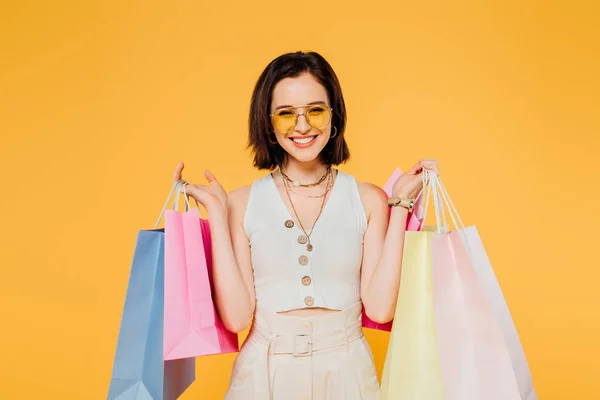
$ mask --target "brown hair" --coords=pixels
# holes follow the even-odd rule
[[[269,114],[273,89],[278,82],[285,78],[292,77],[297,77],[303,73],[309,73],[326,89],[333,112],[331,124],[333,133],[337,130],[337,135],[327,143],[320,155],[324,163],[331,165],[336,165],[346,162],[350,156],[350,152],[344,137],[344,133],[346,122],[346,110],[340,84],[334,71],[328,62],[319,53],[299,51],[282,55],[273,60],[265,69],[260,76],[256,84],[252,95],[249,119],[249,135],[248,148],[251,148],[254,160],[254,167],[271,170],[283,164],[286,154],[285,150],[281,146],[269,143],[269,135],[274,131]]]

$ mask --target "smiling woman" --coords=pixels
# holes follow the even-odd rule
[[[226,399],[314,399],[365,400],[378,398],[379,384],[371,350],[361,330],[363,305],[369,317],[378,322],[389,321],[393,315],[398,291],[404,235],[409,207],[403,208],[422,190],[422,175],[424,168],[439,172],[436,161],[424,159],[396,180],[392,194],[407,201],[388,211],[386,194],[377,186],[363,182],[334,168],[349,159],[350,153],[344,137],[346,111],[340,83],[328,62],[318,53],[297,52],[282,55],[271,62],[259,78],[253,93],[249,121],[249,145],[254,155],[254,167],[273,171],[250,184],[226,193],[211,172],[205,172],[209,185],[188,185],[188,193],[206,207],[211,225],[216,303],[225,327],[237,333],[253,322],[251,330],[235,362]],[[179,164],[174,179],[181,179],[183,164]]]

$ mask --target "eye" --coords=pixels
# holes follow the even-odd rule
[[[290,117],[294,116],[294,113],[292,111],[288,110],[280,110],[278,111],[277,111],[276,115],[282,117]]]
[[[314,114],[318,114],[326,112],[327,109],[323,106],[314,106],[316,107],[312,107],[309,111],[309,113]]]

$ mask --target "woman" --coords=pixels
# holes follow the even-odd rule
[[[251,184],[226,193],[213,174],[204,172],[209,185],[188,184],[186,193],[206,206],[211,227],[214,269],[215,299],[218,311],[226,328],[237,333],[253,325],[235,362],[226,399],[282,399],[377,399],[379,386],[371,351],[361,329],[362,306],[372,320],[383,323],[392,319],[398,292],[404,234],[411,204],[422,188],[422,169],[439,172],[436,160],[422,160],[394,183],[390,214],[386,192],[373,184],[355,181],[353,177],[334,168],[348,159],[350,154],[345,139],[346,110],[339,81],[329,63],[317,53],[296,52],[283,55],[272,61],[259,78],[252,96],[249,123],[249,142],[257,168],[273,171]],[[181,179],[183,166],[180,162],[175,173],[175,180]]]

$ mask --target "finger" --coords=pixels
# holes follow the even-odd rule
[[[440,174],[440,170],[439,165],[437,161],[433,160],[434,161],[428,161],[424,163],[423,168],[434,172],[439,176]]]
[[[182,178],[182,172],[184,167],[184,163],[183,162],[179,162],[179,163],[177,166],[175,171],[173,181],[174,179],[174,183]]]
[[[409,171],[409,173],[414,175],[422,171],[423,166],[423,162],[422,160],[415,164]]]
[[[207,191],[207,186],[194,184],[193,185],[187,184],[185,187],[185,191],[188,196],[198,201],[204,205],[208,202],[212,195]]]
[[[211,186],[214,185],[216,185],[221,186],[217,179],[216,178],[210,171],[206,170],[204,172],[205,177]]]
[[[186,186],[185,185],[187,191],[189,192],[190,188],[193,190],[208,191],[209,187],[207,185],[197,184],[191,184],[187,183]]]
[[[415,173],[421,172],[424,168],[430,170],[437,171],[435,172],[439,174],[438,164],[437,160],[433,159],[421,159],[410,172]]]
[[[430,167],[426,167],[423,169],[430,171],[434,173],[438,176],[440,176],[440,170],[438,168]]]

